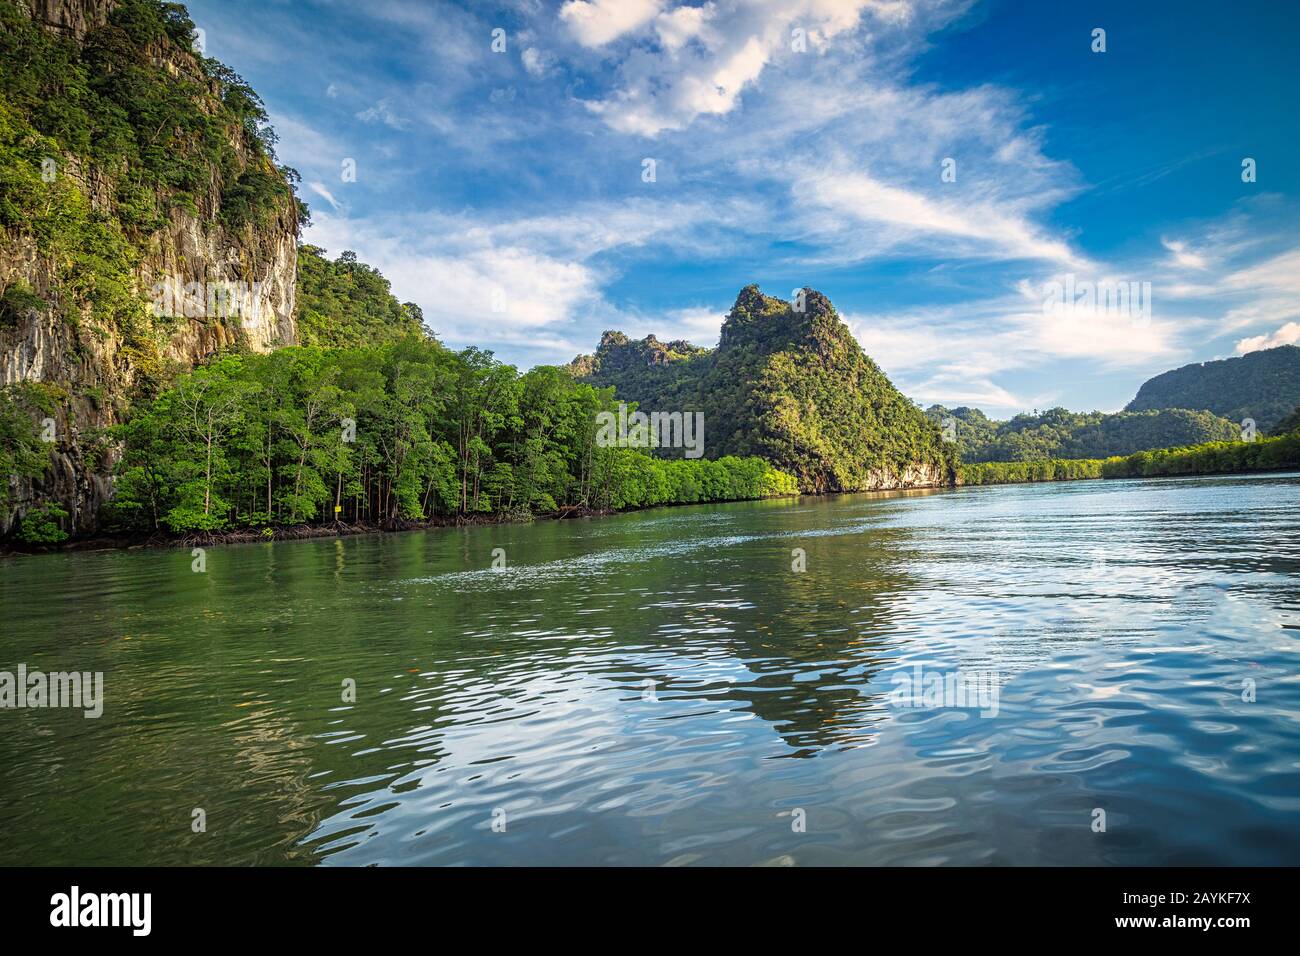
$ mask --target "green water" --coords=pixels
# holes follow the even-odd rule
[[[1300,863],[1300,682],[1296,678],[1300,591],[1300,478],[1284,475],[999,487],[670,509],[598,519],[208,549],[201,574],[188,550],[139,550],[22,557],[0,562],[0,669],[103,671],[105,712],[97,721],[74,710],[0,709],[0,864],[581,864]],[[904,707],[892,692],[915,669],[997,675],[997,714],[969,706]],[[207,832],[193,832],[194,810],[204,812]],[[494,548],[504,550],[505,569],[492,570]],[[802,548],[807,570],[791,570]]]

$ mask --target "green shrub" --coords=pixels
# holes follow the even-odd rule
[[[39,545],[60,543],[68,539],[69,535],[60,524],[69,517],[67,511],[57,504],[51,503],[27,512],[21,520],[16,536],[19,540],[29,544]]]

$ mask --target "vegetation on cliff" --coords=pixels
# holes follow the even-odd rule
[[[341,521],[386,524],[470,515],[520,516],[572,508],[600,509],[762,497],[795,492],[794,480],[759,459],[659,460],[633,449],[598,445],[596,413],[614,408],[613,391],[579,383],[557,368],[541,366],[522,375],[479,349],[450,352],[428,336],[411,336],[376,346],[334,350],[310,346],[222,357],[187,374],[117,429],[124,448],[113,506],[115,528],[183,532]]]
[[[305,244],[299,247],[297,275],[296,322],[300,344],[339,348],[381,343],[423,333],[423,314],[415,303],[401,303],[391,294],[389,281],[376,269],[358,261],[354,252],[346,251],[331,262],[323,249]]]
[[[0,474],[4,479],[0,484],[0,513],[6,513],[14,504],[14,479],[39,477],[49,465],[49,446],[41,440],[39,428],[33,427],[33,421],[52,412],[55,399],[48,387],[30,383],[21,383],[0,388]]]
[[[567,368],[582,380],[598,386],[614,386],[619,396],[638,403],[643,410],[704,412],[706,456],[758,455],[796,476],[802,491],[819,492],[949,482],[956,467],[955,449],[942,440],[938,427],[896,389],[860,347],[825,295],[805,288],[794,303],[767,296],[751,285],[741,291],[723,326],[718,348],[707,351],[684,342],[630,341],[622,333],[606,332],[595,355],[578,357]]]
[[[174,321],[156,316],[138,286],[136,267],[151,253],[153,238],[178,210],[234,232],[261,226],[290,208],[302,222],[308,213],[293,194],[294,171],[276,165],[273,134],[259,96],[231,69],[192,50],[193,24],[182,5],[151,0],[118,0],[105,22],[77,41],[46,30],[11,0],[0,2],[0,156],[0,252],[21,261],[20,244],[29,240],[51,271],[48,288],[36,293],[24,279],[0,280],[0,318],[11,327],[23,312],[53,308],[79,336],[116,337],[140,393],[154,392],[168,373],[161,355]]]
[[[163,227],[170,209],[180,208],[237,226],[262,222],[282,204],[294,201],[289,181],[275,165],[274,139],[261,98],[233,70],[193,49],[194,26],[183,5],[155,0],[117,0],[104,25],[90,31],[81,44],[44,29],[9,0],[0,0],[0,57],[12,67],[0,72],[0,91],[4,105],[54,148],[38,156],[34,171],[41,172],[41,160],[73,158],[110,176],[117,219],[134,238]]]
[[[1166,408],[1204,409],[1239,423],[1246,418],[1253,419],[1260,431],[1268,431],[1300,404],[1300,346],[1285,345],[1228,359],[1192,364],[1157,375],[1143,384],[1132,402],[1126,407],[1127,411]]]

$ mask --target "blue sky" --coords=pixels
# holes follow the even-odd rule
[[[460,4],[407,0],[204,0],[188,4],[210,53],[242,73],[264,97],[278,133],[280,159],[300,169],[315,221],[305,238],[335,254],[349,248],[389,276],[398,297],[420,303],[430,327],[450,346],[481,345],[520,367],[567,361],[612,328],[711,345],[738,290],[752,281],[783,299],[805,284],[826,293],[872,357],[908,395],[924,403],[971,404],[997,416],[1049,406],[1117,411],[1151,373],[1300,339],[1300,145],[1298,8],[1275,2],[1011,2],[1007,0],[525,0]],[[1115,310],[1047,302],[1051,290],[1121,282],[1146,309]],[[1093,52],[1095,28],[1105,29],[1105,52]],[[1255,160],[1255,182],[1243,182],[1244,159]]]

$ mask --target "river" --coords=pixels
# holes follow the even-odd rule
[[[0,562],[0,670],[103,672],[103,715],[95,720],[76,709],[0,709],[0,864],[909,864],[1293,864],[1300,859],[1300,475],[1056,483],[816,498],[654,510],[615,517],[209,548],[200,560],[186,550],[128,550],[24,556]]]

